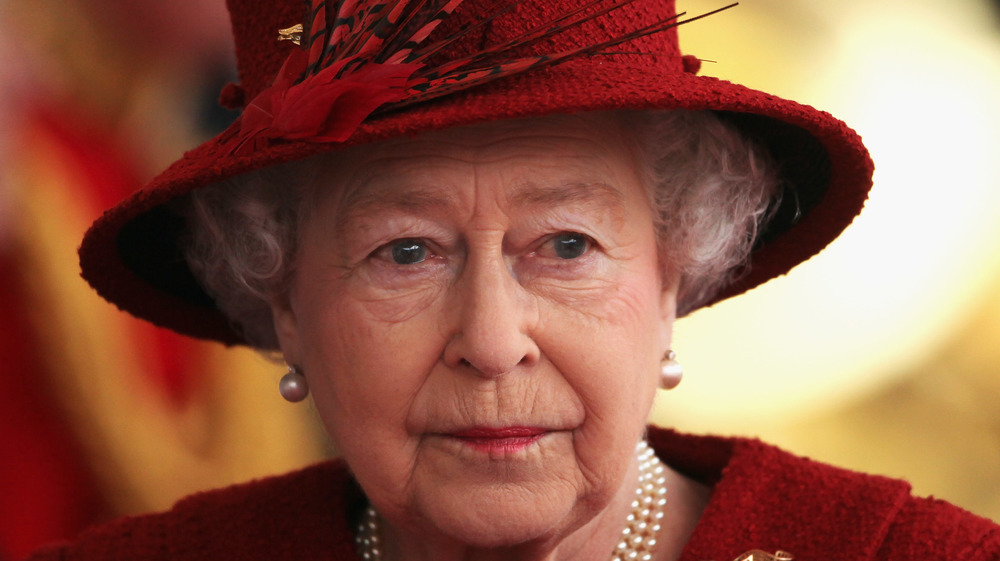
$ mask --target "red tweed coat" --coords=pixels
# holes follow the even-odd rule
[[[1000,526],[941,501],[912,497],[906,482],[851,472],[799,458],[755,440],[688,436],[653,428],[648,438],[660,457],[677,470],[715,487],[708,507],[682,555],[681,561],[730,561],[748,550],[789,551],[797,561],[922,560],[948,559],[957,561],[1000,560]],[[328,462],[290,474],[190,496],[167,512],[123,519],[83,533],[75,544],[46,548],[32,557],[32,561],[53,560],[212,560],[234,559],[263,561],[356,560],[350,521],[365,501],[341,462]]]

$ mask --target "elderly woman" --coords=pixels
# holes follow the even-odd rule
[[[85,276],[105,298],[141,317],[190,335],[277,352],[290,367],[279,388],[290,402],[311,398],[342,459],[287,475],[190,497],[169,511],[117,521],[84,534],[76,544],[45,550],[38,559],[515,559],[548,560],[908,559],[945,553],[959,559],[1000,559],[1000,527],[944,503],[911,497],[906,483],[851,473],[799,459],[755,441],[687,436],[645,426],[655,392],[681,381],[670,339],[675,318],[782,274],[832,241],[860,209],[870,184],[871,162],[855,133],[825,113],[733,84],[696,76],[697,60],[679,55],[671,0],[521,2],[507,7],[481,0],[389,3],[315,1],[304,10],[295,2],[231,2],[243,85],[227,88],[223,100],[246,108],[234,127],[197,149],[94,225],[80,251]]]

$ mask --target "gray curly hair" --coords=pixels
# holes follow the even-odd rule
[[[766,153],[712,113],[689,111],[622,111],[612,113],[631,138],[639,157],[655,217],[662,270],[679,273],[678,313],[680,317],[706,303],[735,277],[747,261],[758,232],[774,207],[779,189],[776,169]],[[294,274],[298,223],[312,197],[311,190],[324,162],[320,156],[308,160],[266,168],[193,192],[179,203],[189,228],[181,242],[186,260],[199,281],[250,344],[262,350],[278,349],[269,302],[285,293]]]

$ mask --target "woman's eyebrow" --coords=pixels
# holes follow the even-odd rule
[[[385,189],[372,188],[357,190],[343,200],[339,214],[342,221],[353,218],[394,211],[404,211],[410,213],[423,213],[449,211],[457,206],[457,201],[455,195],[436,189],[425,189],[417,188],[395,189],[391,188]]]
[[[621,191],[608,184],[601,182],[588,183],[582,182],[572,182],[554,186],[529,185],[518,189],[510,196],[511,203],[515,206],[552,208],[550,207],[572,205],[598,209],[604,212],[610,212],[616,222],[624,222],[626,204],[625,197]]]
[[[457,197],[453,194],[438,188],[420,188],[416,187],[394,188],[362,188],[347,196],[342,203],[339,219],[344,223],[354,218],[396,211],[411,213],[451,213],[458,205]],[[551,186],[531,184],[514,188],[508,200],[513,207],[544,209],[571,205],[610,213],[616,224],[625,220],[625,198],[621,191],[605,183],[572,182]]]

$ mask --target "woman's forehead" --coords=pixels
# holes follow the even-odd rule
[[[610,193],[625,188],[636,176],[637,160],[618,123],[606,115],[571,115],[490,123],[438,131],[419,136],[354,148],[328,156],[321,164],[316,186],[322,198],[333,194],[338,202],[364,206],[376,203],[378,198],[408,196],[416,200],[431,198],[440,199],[458,195],[471,183],[488,183],[514,202],[549,199],[553,201],[582,196],[621,198]]]

